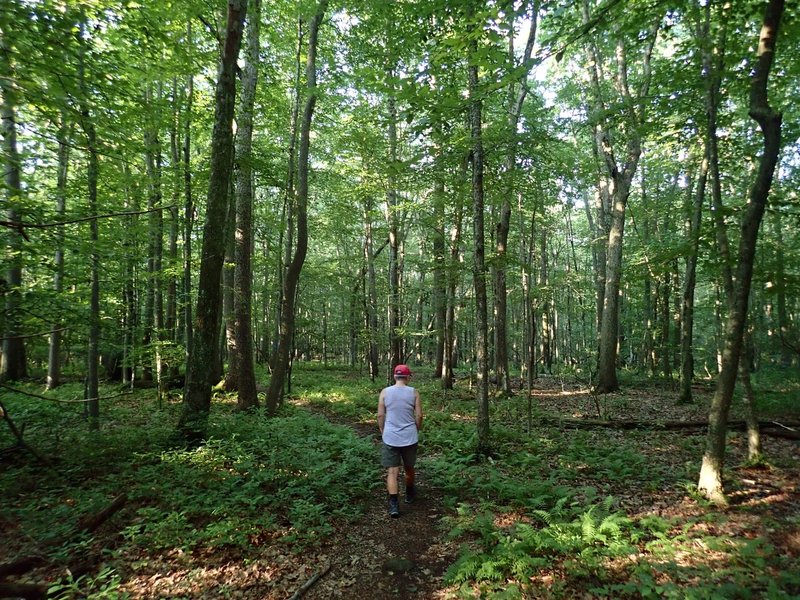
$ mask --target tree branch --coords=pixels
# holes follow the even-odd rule
[[[123,216],[133,216],[163,210],[169,210],[176,208],[176,204],[138,211],[130,211],[115,213],[111,213],[80,218],[64,221],[49,223],[32,223],[20,221],[12,221],[0,220],[0,226],[19,229],[21,233],[23,228],[41,229],[46,228],[57,227],[65,225],[97,220],[98,219],[111,218]]]

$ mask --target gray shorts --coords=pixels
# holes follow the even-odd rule
[[[398,467],[402,464],[406,467],[413,468],[416,461],[418,443],[409,446],[397,447],[388,445],[383,442],[381,450],[381,465],[385,468],[394,467]]]

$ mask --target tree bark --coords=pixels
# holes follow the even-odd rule
[[[682,294],[681,309],[681,329],[680,340],[681,358],[680,387],[678,404],[686,404],[694,402],[691,387],[694,375],[693,334],[694,324],[694,297],[696,285],[697,261],[698,263],[702,209],[705,202],[705,191],[708,175],[708,144],[704,143],[703,157],[698,175],[697,187],[694,193],[694,199],[690,211],[688,236],[690,247],[686,260],[686,264]]]
[[[433,210],[434,225],[433,236],[433,308],[436,338],[436,343],[434,359],[435,366],[434,377],[439,378],[443,377],[445,347],[445,332],[447,313],[447,274],[445,258],[445,186],[442,174],[438,174],[434,186],[433,201],[434,205]]]
[[[443,364],[441,384],[443,389],[448,390],[453,389],[457,347],[456,318],[457,314],[456,309],[457,300],[456,293],[460,278],[461,235],[463,226],[464,206],[464,195],[462,191],[466,188],[468,157],[466,155],[461,162],[456,193],[456,206],[450,233],[450,248],[448,264],[446,274],[447,286],[445,302],[446,306]]]
[[[234,310],[235,292],[234,288],[235,268],[235,236],[237,227],[236,218],[237,201],[234,187],[235,171],[229,197],[228,215],[225,224],[225,253],[223,271],[222,293],[223,297],[222,312],[223,328],[221,332],[222,338],[220,348],[220,357],[218,373],[219,379],[223,379],[224,389],[229,392],[237,391],[239,378],[238,372],[239,364],[239,356],[236,333],[236,320]],[[227,359],[227,370],[223,367]]]
[[[306,89],[307,93],[299,139],[297,181],[298,181],[296,214],[297,226],[297,235],[295,251],[284,281],[284,289],[282,301],[280,335],[266,400],[268,414],[275,414],[283,395],[284,381],[288,372],[295,327],[295,304],[298,282],[308,249],[307,215],[310,136],[313,114],[317,98],[316,79],[316,61],[318,34],[327,5],[327,0],[320,0],[310,25],[306,69]]]
[[[769,106],[767,83],[773,62],[778,31],[784,9],[784,0],[768,0],[761,30],[756,63],[751,83],[749,115],[760,125],[763,137],[763,151],[755,180],[749,193],[747,207],[742,220],[733,302],[727,319],[722,365],[709,414],[709,426],[698,485],[698,489],[712,501],[722,505],[726,505],[722,477],[728,416],[741,355],[759,226],[763,217],[780,149],[782,115]]]
[[[198,297],[193,340],[188,361],[183,407],[179,428],[187,438],[197,439],[205,434],[211,399],[211,382],[209,378],[217,351],[220,321],[220,281],[224,255],[224,228],[219,227],[224,221],[227,209],[233,147],[232,123],[235,103],[235,70],[242,38],[242,31],[246,10],[246,0],[228,0],[226,35],[216,86],[215,117],[211,153],[211,166],[199,279]]]
[[[148,227],[149,231],[147,300],[145,312],[145,346],[150,345],[153,351],[158,389],[158,401],[162,401],[164,392],[162,384],[164,378],[161,345],[164,324],[162,278],[163,244],[163,215],[159,208],[162,202],[162,169],[161,146],[158,134],[160,117],[162,93],[162,86],[159,82],[157,96],[153,98],[152,84],[148,84],[145,100],[145,104],[149,109],[151,121],[145,125],[145,154],[148,183]],[[144,372],[150,374],[149,366]]]
[[[99,350],[101,317],[100,312],[100,296],[99,281],[100,259],[98,244],[98,219],[91,219],[90,224],[91,253],[90,258],[90,304],[85,397],[86,401],[86,412],[90,430],[98,430],[100,426],[99,383]],[[86,65],[85,66],[86,42],[84,37],[85,27],[85,16],[82,16],[79,32],[80,55],[79,60],[79,82],[81,94],[80,104],[81,126],[86,137],[87,147],[87,171],[88,207],[89,217],[98,215],[97,200],[99,165],[95,124],[92,119],[88,97],[89,93],[85,75]]]
[[[27,366],[24,342],[21,336],[20,316],[19,312],[22,302],[21,288],[22,284],[22,264],[21,260],[23,236],[21,225],[19,229],[11,228],[6,229],[8,256],[13,257],[8,262],[5,285],[6,289],[0,291],[6,298],[2,346],[2,356],[0,362],[0,381],[17,380],[27,377]],[[21,222],[15,206],[20,203],[22,193],[20,169],[20,157],[17,145],[16,92],[14,85],[16,77],[11,60],[11,44],[7,32],[0,33],[0,90],[2,94],[2,103],[0,107],[0,116],[2,123],[4,165],[5,177],[6,218],[9,223],[14,224]]]
[[[723,205],[718,141],[718,113],[720,101],[720,91],[724,61],[724,52],[727,30],[728,7],[723,7],[721,39],[716,49],[704,48],[703,64],[706,75],[705,81],[706,93],[707,137],[712,185],[712,210],[718,254],[718,258],[722,273],[722,287],[724,291],[729,311],[733,309],[736,294],[734,282],[733,263]],[[748,421],[753,426],[748,431],[748,454],[751,460],[758,460],[761,446],[757,423],[754,394],[748,365],[740,360],[738,375],[744,391],[743,400]],[[705,6],[705,21],[697,36],[701,41],[709,35],[711,11],[711,4]],[[743,342],[745,346],[748,338],[746,322]],[[723,335],[722,342],[726,343]]]
[[[475,350],[477,366],[477,381],[476,390],[477,412],[478,456],[489,455],[491,451],[490,434],[488,388],[489,384],[488,337],[488,318],[485,253],[484,206],[484,152],[482,138],[482,101],[480,95],[477,59],[478,46],[474,31],[469,45],[470,61],[468,76],[469,108],[472,156],[473,244],[473,278],[475,293]]]
[[[191,148],[191,132],[194,83],[193,75],[189,75],[187,79],[187,98],[184,123],[182,155],[184,207],[183,249],[183,315],[185,330],[184,334],[187,356],[193,341],[192,296],[192,236],[194,220],[194,207],[192,187]],[[191,47],[192,41],[191,19],[187,25],[187,34],[188,46]]]
[[[59,220],[63,220],[66,208],[66,191],[68,171],[71,129],[67,122],[66,111],[62,110],[61,115],[61,120],[57,134],[58,148],[58,167],[56,189],[56,215]],[[61,365],[61,359],[60,355],[62,335],[61,331],[63,320],[59,317],[55,317],[49,340],[47,383],[46,386],[48,390],[54,389],[60,385]],[[56,233],[56,248],[54,262],[53,288],[56,295],[60,295],[63,290],[64,262],[64,226],[59,226]]]
[[[250,0],[246,53],[246,62],[243,70],[241,96],[238,123],[236,157],[236,209],[234,310],[236,318],[236,344],[238,351],[238,407],[245,410],[258,405],[254,365],[251,319],[252,311],[252,276],[253,230],[252,223],[253,201],[252,143],[253,129],[253,111],[258,77],[261,0]]]
[[[396,364],[404,363],[403,350],[403,337],[400,332],[401,324],[400,289],[401,270],[400,265],[400,248],[399,221],[396,182],[396,171],[398,163],[397,144],[397,122],[396,99],[391,91],[388,100],[388,114],[389,168],[387,202],[387,223],[389,231],[389,297],[388,310],[390,357],[389,356],[387,379],[389,383],[393,383],[392,370]],[[388,75],[390,79],[394,77],[393,68]]]
[[[508,146],[505,158],[505,182],[498,221],[496,225],[495,236],[494,296],[495,374],[497,381],[497,389],[506,396],[512,395],[509,367],[507,321],[508,308],[507,303],[506,258],[514,192],[514,184],[518,139],[517,131],[521,113],[528,91],[527,79],[532,65],[531,56],[537,32],[539,0],[533,2],[528,16],[530,26],[522,59],[519,82],[513,82],[509,88],[507,126]],[[512,11],[509,41],[509,60],[511,65],[515,66],[514,37],[513,19],[517,16]]]
[[[367,278],[365,291],[367,339],[367,355],[369,366],[370,379],[373,383],[379,375],[379,356],[377,338],[378,333],[377,292],[374,251],[373,247],[372,208],[372,199],[367,197],[365,209],[365,264]]]

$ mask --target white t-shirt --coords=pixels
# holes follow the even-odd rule
[[[384,389],[384,404],[386,408],[386,414],[382,439],[386,445],[398,447],[409,446],[418,442],[418,431],[416,426],[415,413],[416,396],[414,388],[406,385],[393,385]]]

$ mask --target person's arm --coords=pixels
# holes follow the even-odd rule
[[[381,391],[380,395],[379,395],[377,420],[379,429],[382,435],[383,431],[385,422],[386,410],[384,398],[384,391]]]
[[[422,422],[423,415],[420,396],[418,391],[415,389],[415,420],[417,429],[420,430]]]

